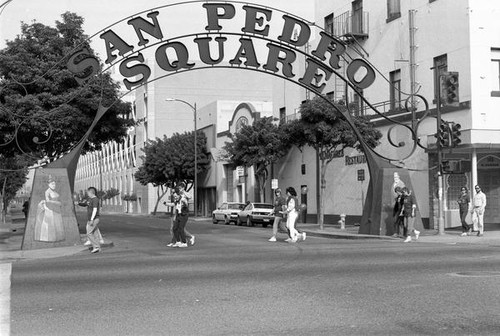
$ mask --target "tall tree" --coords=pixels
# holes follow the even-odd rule
[[[0,199],[1,205],[0,224],[5,224],[5,220],[9,203],[14,199],[17,192],[24,184],[27,180],[28,171],[27,166],[27,158],[23,156],[16,156],[7,159],[0,154]]]
[[[6,156],[13,156],[19,153],[19,148],[37,158],[44,157],[54,158],[66,152],[76,145],[88,129],[94,118],[100,102],[105,106],[112,105],[94,130],[84,148],[84,152],[99,149],[103,143],[111,141],[121,141],[128,127],[134,125],[133,121],[127,118],[131,110],[131,104],[116,100],[120,95],[119,86],[107,73],[101,74],[88,84],[79,86],[71,72],[66,67],[67,58],[77,46],[84,46],[94,53],[86,41],[87,36],[83,32],[83,18],[74,13],[67,12],[62,15],[62,21],[56,21],[55,28],[41,23],[21,24],[21,34],[12,41],[7,41],[7,45],[0,53],[0,152]],[[16,134],[18,142],[11,141]]]
[[[181,134],[177,133],[173,134],[170,138],[164,135],[163,139],[158,138],[148,141],[143,149],[144,154],[141,158],[143,162],[135,174],[135,179],[143,185],[151,184],[158,189],[158,198],[153,213],[156,214],[158,205],[162,197],[168,192],[169,188],[174,188],[181,182],[185,183],[189,192],[193,185],[195,171],[194,162],[194,132],[186,132]],[[203,132],[197,131],[197,174],[205,172],[208,168],[210,164],[210,159],[207,147],[207,138]]]
[[[259,189],[260,200],[265,202],[265,187],[269,176],[268,169],[271,164],[277,161],[287,153],[288,147],[283,140],[283,136],[279,127],[274,124],[272,117],[256,119],[252,125],[244,125],[237,133],[232,135],[230,142],[226,142],[223,149],[227,154],[226,159],[234,166],[240,166],[253,167],[255,176]]]
[[[320,97],[316,97],[301,104],[300,108],[301,118],[283,125],[283,132],[286,136],[286,142],[301,148],[307,145],[315,149],[319,158],[320,164],[320,200],[317,211],[319,228],[323,229],[324,217],[324,195],[327,185],[326,174],[328,166],[334,158],[334,152],[350,147],[362,151],[362,147],[356,135],[341,113],[340,113],[329,103]],[[373,148],[377,146],[382,135],[378,130],[374,128],[367,118],[353,116],[354,123],[363,137],[364,142],[370,147]],[[346,107],[343,105],[336,105],[340,111],[345,111]]]

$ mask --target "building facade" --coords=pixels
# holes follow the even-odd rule
[[[168,211],[162,203],[157,204],[159,189],[150,185],[144,186],[135,180],[134,174],[142,162],[142,149],[147,141],[176,133],[194,130],[194,116],[193,109],[185,104],[174,101],[166,101],[170,98],[183,100],[197,106],[197,129],[206,131],[210,149],[215,147],[216,132],[224,132],[233,115],[235,108],[242,102],[256,102],[257,107],[272,100],[272,80],[267,76],[252,72],[238,72],[226,69],[212,69],[189,72],[153,81],[129,93],[134,112],[129,117],[139,122],[138,126],[129,129],[128,134],[122,143],[113,143],[103,144],[103,150],[81,156],[78,165],[75,183],[75,192],[82,193],[90,186],[94,186],[100,190],[106,191],[116,188],[121,194],[103,202],[104,209],[110,211],[136,213],[152,213],[157,205],[157,211]],[[203,198],[207,204],[216,204],[212,196],[214,185],[201,186]],[[162,70],[152,61],[148,63],[153,71],[151,78],[161,78]],[[204,202],[198,202],[199,210],[208,211]],[[232,101],[224,103],[218,103],[219,100]],[[266,107],[269,115],[273,109]],[[209,125],[214,125],[212,130]]]
[[[484,1],[454,0],[418,0],[412,1],[390,0],[385,1],[341,0],[333,2],[316,0],[315,22],[346,43],[347,54],[362,55],[379,70],[377,76],[384,78],[360,93],[384,115],[408,124],[412,124],[412,114],[405,111],[405,101],[409,93],[419,93],[429,102],[430,117],[423,120],[425,105],[419,101],[413,122],[420,122],[417,134],[426,150],[419,148],[404,164],[409,170],[419,210],[426,227],[435,227],[437,217],[437,193],[436,120],[437,94],[439,87],[439,76],[447,72],[458,72],[458,105],[441,107],[442,119],[461,125],[461,142],[457,147],[443,150],[443,160],[454,167],[454,174],[444,174],[444,210],[446,227],[460,225],[456,200],[461,186],[466,186],[471,191],[476,184],[481,185],[489,200],[484,222],[500,222],[500,119],[499,68],[500,23],[497,18],[500,11],[500,3]],[[358,181],[358,171],[368,171],[362,153],[344,152],[331,162],[327,176],[329,185],[326,191],[325,213],[335,219],[343,212],[356,221],[361,214],[369,176],[363,181]],[[360,99],[360,95],[333,76],[324,92],[331,100],[347,104],[353,113],[368,116],[384,136],[376,151],[390,157],[403,157],[408,147],[396,148],[389,143],[387,134],[393,125],[379,116]],[[315,213],[317,188],[315,154],[312,150],[302,153],[296,152],[279,165],[277,177],[284,185],[309,186],[308,213]],[[288,84],[276,83],[274,92],[275,114],[284,120],[297,118],[296,112],[301,100],[308,98],[304,90]],[[394,142],[411,142],[411,133],[400,126],[390,130]],[[344,66],[339,71],[346,71]]]

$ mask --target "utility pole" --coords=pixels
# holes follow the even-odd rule
[[[442,157],[442,150],[441,141],[438,139],[436,143],[437,154],[438,168],[437,176],[438,182],[438,234],[443,236],[444,232],[444,219],[443,188],[443,180]],[[436,95],[436,115],[437,125],[436,129],[438,135],[440,131],[441,119],[441,94],[440,81],[439,66],[430,68],[435,71],[435,81],[437,90]]]

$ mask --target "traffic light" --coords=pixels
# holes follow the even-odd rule
[[[455,147],[461,143],[461,138],[460,140],[461,133],[460,128],[461,130],[461,125],[457,123],[452,122],[451,125],[450,129],[451,133],[451,147]]]
[[[450,139],[450,135],[451,135],[449,123],[441,119],[441,123],[438,130],[438,133],[435,135],[441,147],[449,147],[451,146]]]
[[[440,85],[441,93],[441,102],[443,106],[459,106],[459,77],[458,72],[445,72],[441,77]]]

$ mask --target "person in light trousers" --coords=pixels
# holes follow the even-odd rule
[[[297,193],[293,187],[289,187],[286,189],[287,199],[287,207],[282,213],[287,213],[287,222],[286,224],[289,231],[290,237],[286,241],[293,243],[297,242],[300,236],[304,241],[306,237],[304,233],[299,233],[295,228],[295,224],[298,217],[298,212],[299,206],[297,197]]]
[[[477,236],[483,236],[484,228],[484,223],[483,221],[485,208],[487,203],[486,200],[486,195],[482,191],[479,185],[476,185],[475,188],[476,193],[473,198],[471,214],[472,214],[472,219],[475,232],[477,229],[478,233]]]

